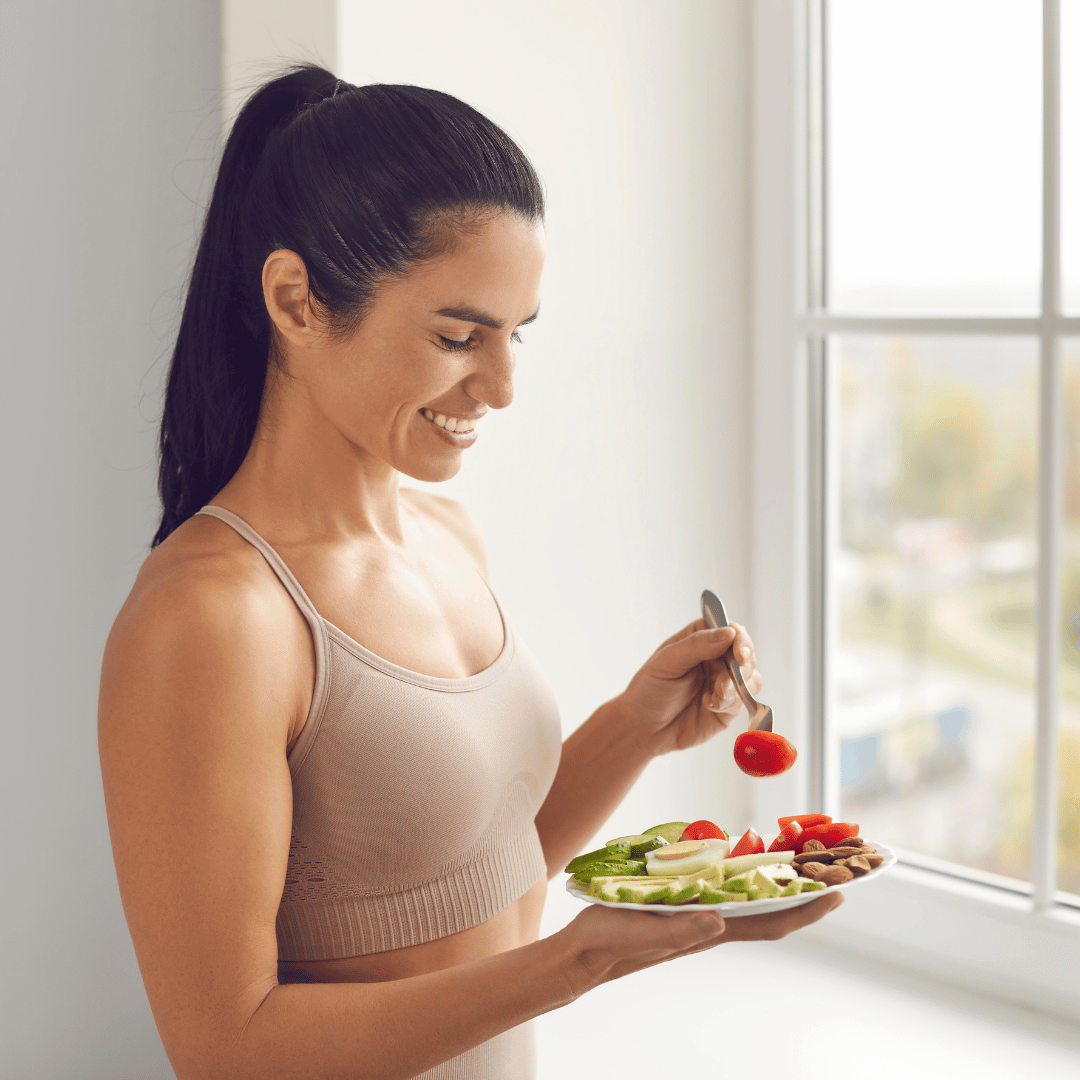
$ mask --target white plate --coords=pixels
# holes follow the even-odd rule
[[[898,861],[893,849],[867,838],[866,843],[876,848],[878,854],[884,856],[884,861],[877,867],[865,874],[838,885],[796,895],[739,902],[728,902],[715,904],[688,903],[679,905],[628,903],[604,901],[582,891],[572,876],[567,879],[566,890],[573,896],[587,903],[599,904],[607,907],[642,911],[664,916],[707,910],[715,910],[725,917],[735,917],[780,910],[805,904],[823,895],[874,880]],[[768,845],[773,838],[763,838]]]

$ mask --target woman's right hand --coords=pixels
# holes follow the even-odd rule
[[[801,905],[774,912],[743,916],[725,920],[715,911],[661,917],[645,912],[591,905],[555,935],[568,952],[567,975],[575,998],[601,984],[678,957],[710,949],[725,942],[753,940],[777,940],[796,930],[819,920],[842,903],[845,897],[840,893],[833,893]]]

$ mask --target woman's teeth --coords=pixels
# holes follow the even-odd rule
[[[448,417],[443,414],[435,414],[432,410],[426,409],[422,411],[425,418],[448,431],[452,432],[463,433],[471,432],[476,426],[477,420],[459,420],[453,417]]]

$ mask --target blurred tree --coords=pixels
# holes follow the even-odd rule
[[[1034,744],[1030,740],[1019,754],[1014,756],[1012,765],[1002,778],[1001,822],[995,847],[996,863],[988,869],[1025,880],[1030,880],[1034,794]],[[1080,895],[1080,731],[1066,730],[1058,734],[1059,787],[1058,888]]]

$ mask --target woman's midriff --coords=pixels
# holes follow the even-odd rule
[[[352,982],[389,981],[432,972],[501,953],[536,941],[539,936],[540,921],[547,890],[547,880],[541,880],[512,904],[487,921],[455,934],[405,948],[361,956],[321,961],[278,962],[278,982]]]

